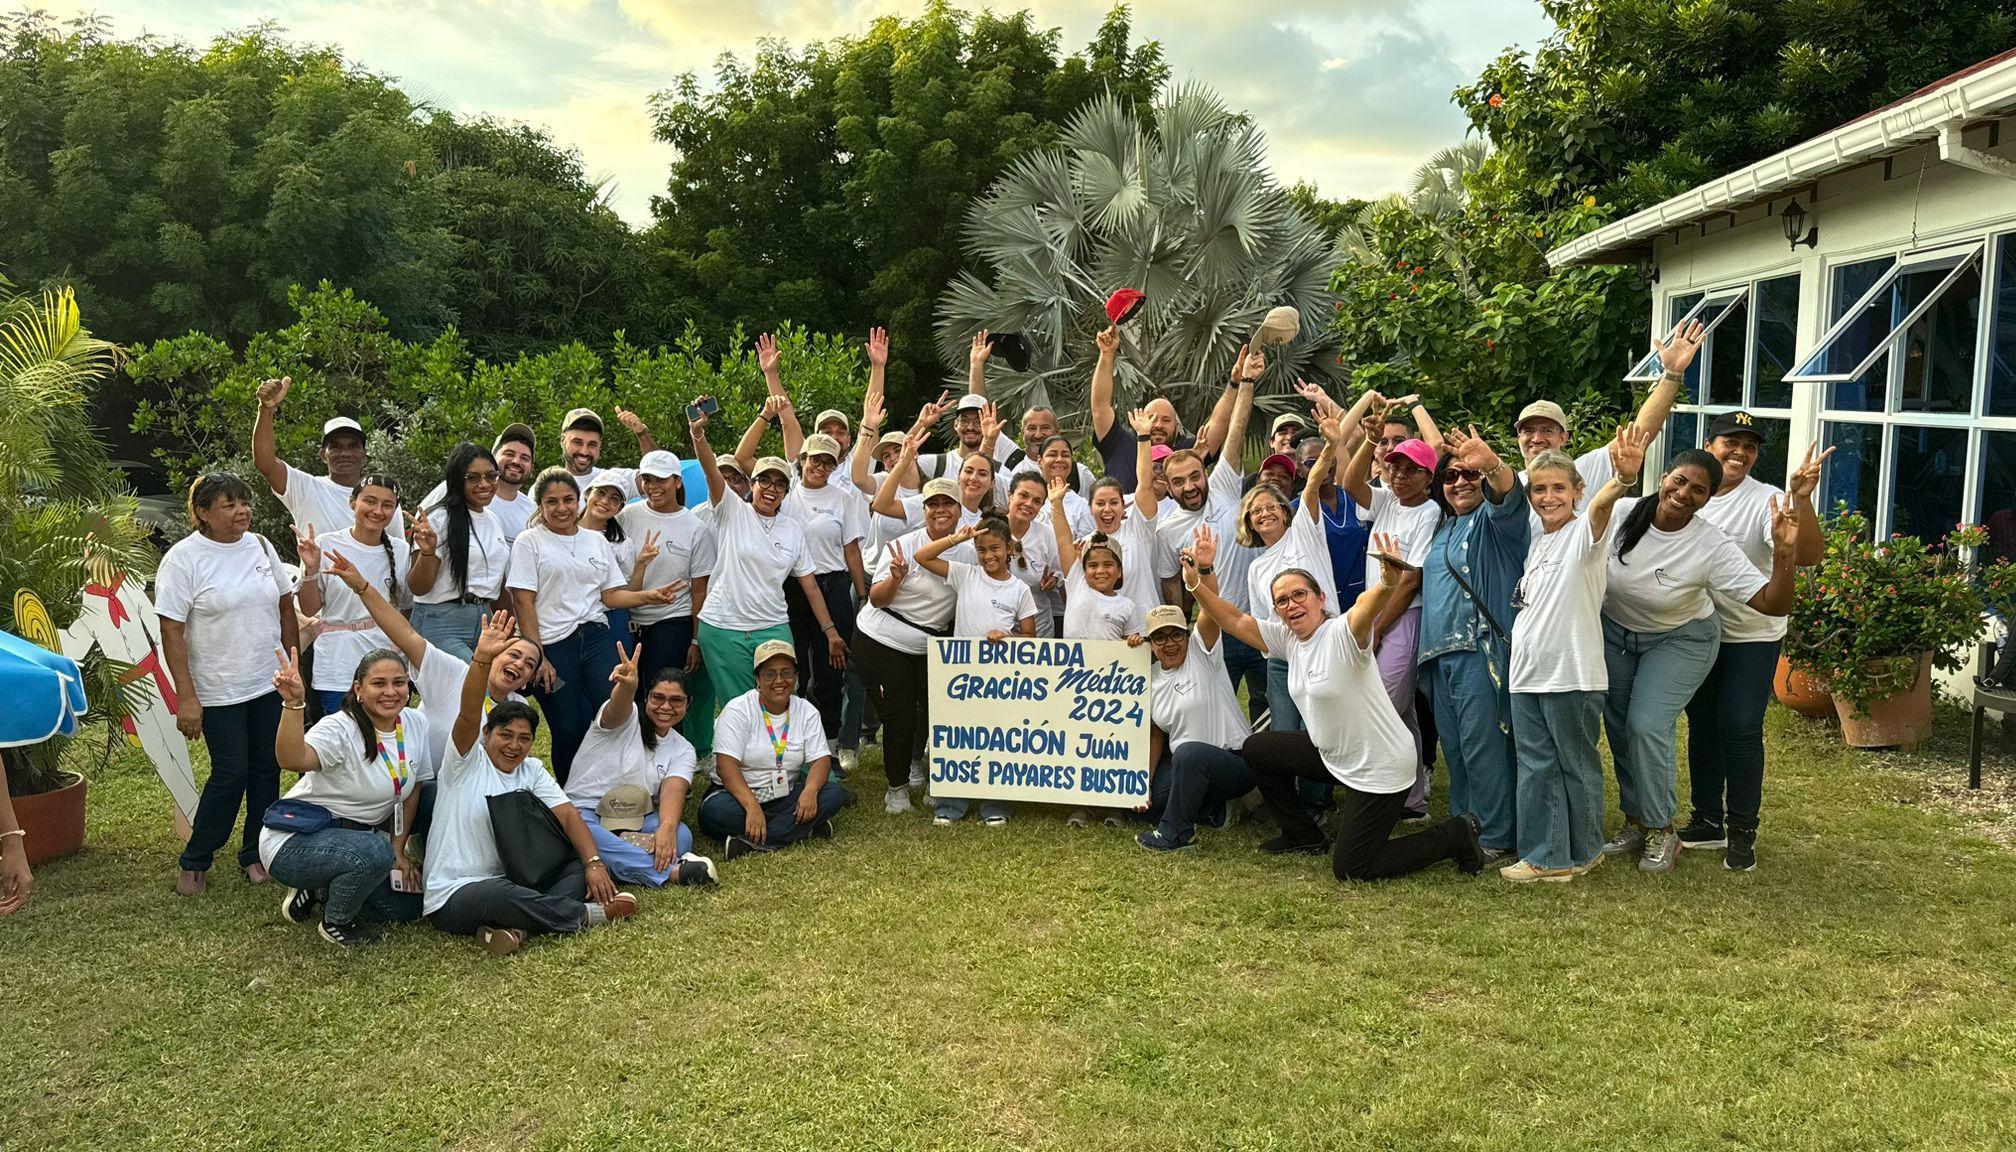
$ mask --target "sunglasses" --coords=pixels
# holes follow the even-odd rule
[[[1442,469],[1438,474],[1438,479],[1445,484],[1455,483],[1458,479],[1475,482],[1483,478],[1483,473],[1476,469],[1451,467]]]

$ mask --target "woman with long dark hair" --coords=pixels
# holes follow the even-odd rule
[[[177,893],[190,897],[204,891],[215,852],[228,840],[242,804],[245,814],[238,862],[251,883],[265,883],[269,876],[258,854],[258,835],[267,806],[279,795],[279,768],[273,749],[283,704],[266,669],[274,649],[298,650],[298,626],[293,585],[271,543],[251,530],[252,492],[243,480],[226,472],[202,475],[190,488],[187,505],[192,532],[165,553],[156,574],[155,607],[162,626],[161,646],[176,688],[177,727],[186,739],[206,741],[211,766],[180,862]]]
[[[465,662],[471,658],[484,613],[504,598],[504,578],[510,556],[510,543],[502,523],[489,509],[500,479],[499,467],[491,451],[473,443],[462,443],[451,452],[446,465],[440,506],[422,509],[410,528],[411,564],[407,582],[414,598],[413,626],[431,644]]]
[[[1608,560],[1603,622],[1608,689],[1604,716],[1626,824],[1603,848],[1605,855],[1640,856],[1639,869],[1660,874],[1672,870],[1681,846],[1673,825],[1677,806],[1677,719],[1713,667],[1721,634],[1713,599],[1722,596],[1770,617],[1787,615],[1793,604],[1797,518],[1789,503],[1768,500],[1773,544],[1772,572],[1763,574],[1725,533],[1697,514],[1723,483],[1719,460],[1698,448],[1677,453],[1651,497],[1618,502],[1617,543]]]

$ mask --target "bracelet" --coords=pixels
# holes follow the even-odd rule
[[[1639,482],[1642,477],[1635,475],[1627,477],[1619,475],[1613,477],[1619,485],[1626,488],[1635,487]]]
[[[594,855],[587,861],[585,866],[591,867],[594,866],[603,866],[606,871],[607,866],[599,855]]]
[[[18,828],[5,831],[0,831],[0,841],[8,837],[20,837],[25,844],[26,833],[25,829]]]
[[[421,551],[419,554],[420,558],[427,559],[436,559],[436,552]]]
[[[300,711],[305,710],[306,706],[305,701],[294,703],[290,703],[283,701],[282,704],[283,709]]]
[[[1215,573],[1215,565],[1195,565],[1195,571],[1201,576],[1206,576]]]
[[[823,625],[823,631],[830,633],[837,634],[838,632],[837,626],[830,622]]]

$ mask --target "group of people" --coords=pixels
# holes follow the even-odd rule
[[[832,835],[861,746],[880,731],[886,813],[906,813],[927,780],[927,645],[933,637],[1058,637],[1149,645],[1150,794],[1138,843],[1159,853],[1188,849],[1256,792],[1278,829],[1263,852],[1328,853],[1340,880],[1397,877],[1445,860],[1517,882],[1570,880],[1612,855],[1662,873],[1683,849],[1721,848],[1730,869],[1754,866],[1764,760],[1762,720],[1797,564],[1815,562],[1821,539],[1811,500],[1823,458],[1809,454],[1782,491],[1749,474],[1763,438],[1744,412],[1716,418],[1703,450],[1678,451],[1642,499],[1640,472],[1703,338],[1696,323],[1658,343],[1664,376],[1605,446],[1570,457],[1568,415],[1549,400],[1528,405],[1514,428],[1526,469],[1513,469],[1475,429],[1442,431],[1417,397],[1337,399],[1298,381],[1307,409],[1276,414],[1255,474],[1242,460],[1266,352],[1244,347],[1204,426],[1189,433],[1166,397],[1115,409],[1120,327],[1103,330],[1090,390],[1091,453],[1065,438],[1053,410],[1031,407],[1013,436],[987,393],[990,336],[973,337],[966,394],[926,403],[907,429],[885,427],[886,334],[871,332],[863,412],[820,411],[807,432],[787,395],[774,341],[758,341],[769,399],[729,453],[709,443],[719,408],[708,396],[687,405],[688,438],[707,491],[689,507],[683,463],[631,412],[616,410],[641,450],[636,469],[601,468],[605,422],[591,409],[569,411],[558,430],[560,465],[537,470],[538,434],[523,423],[451,452],[440,485],[417,499],[366,467],[362,429],[342,417],[323,426],[321,476],[278,460],[273,429],[291,382],[263,384],[253,442],[255,465],[294,519],[298,572],[251,526],[252,488],[228,473],[202,475],[188,493],[192,532],[163,557],[155,595],[183,733],[206,742],[211,764],[176,888],[195,896],[243,814],[237,861],[251,881],[284,884],[283,914],[343,946],[373,939],[377,924],[420,918],[508,953],[530,934],[576,932],[635,912],[630,886],[715,883],[716,864],[693,851],[688,808],[726,861]],[[1624,822],[1606,838],[1598,725],[1610,741]],[[1692,817],[1679,824],[1677,719],[1688,713]],[[1426,822],[1437,748],[1447,767],[1447,820]],[[967,800],[929,796],[935,824],[962,821]],[[550,729],[550,761],[528,755],[542,720]],[[982,824],[1008,823],[1009,805],[984,802]],[[774,429],[784,454],[756,455]]]

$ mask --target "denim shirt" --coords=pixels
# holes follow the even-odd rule
[[[1523,572],[1529,544],[1529,517],[1524,485],[1515,475],[1513,487],[1498,504],[1491,503],[1488,486],[1484,501],[1468,515],[1444,517],[1435,534],[1422,574],[1422,613],[1417,660],[1422,664],[1447,653],[1480,650],[1480,638],[1493,633],[1488,621],[1457,578],[1458,572],[1506,632],[1496,637],[1496,646],[1504,652],[1512,625],[1511,596]]]

